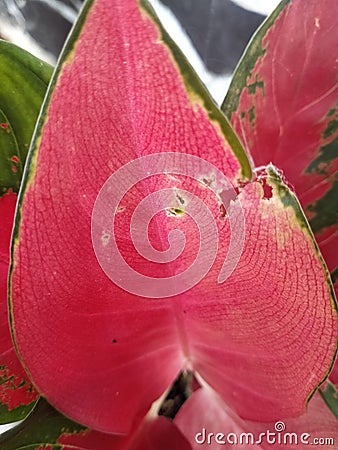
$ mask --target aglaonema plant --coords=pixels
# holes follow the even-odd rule
[[[333,384],[326,384],[321,397],[317,391],[327,377],[334,361],[337,339],[336,303],[330,275],[296,194],[308,190],[308,181],[325,185],[302,207],[319,217],[323,208],[322,228],[335,226],[326,197],[335,173],[326,156],[331,156],[336,129],[333,120],[331,51],[322,51],[326,63],[315,64],[319,49],[333,39],[334,1],[283,1],[254,37],[238,68],[223,107],[238,135],[239,139],[145,0],[92,0],[86,2],[53,74],[34,133],[19,196],[12,239],[9,297],[10,323],[14,345],[9,339],[6,300],[10,237],[21,172],[17,172],[18,160],[23,165],[25,152],[18,138],[24,129],[20,118],[30,119],[23,142],[29,141],[50,73],[49,67],[8,45],[10,61],[19,60],[13,72],[27,83],[14,92],[15,101],[23,102],[39,78],[40,90],[35,95],[35,106],[8,116],[2,105],[12,105],[7,89],[0,108],[6,117],[1,138],[1,209],[1,280],[2,330],[8,337],[0,362],[5,382],[1,384],[2,423],[23,418],[40,399],[26,420],[0,438],[1,449],[82,449],[93,450],[198,449],[203,439],[208,448],[220,449],[220,433],[252,432],[256,437],[269,430],[311,435],[297,446],[304,449],[315,437],[336,439],[337,393]],[[294,99],[291,116],[300,120],[295,151],[286,143],[295,140],[293,122],[286,123],[281,114],[288,94]],[[325,174],[304,173],[309,166],[316,168],[326,154]],[[294,52],[304,51],[308,60],[304,66],[295,64]],[[315,81],[308,87],[305,68],[315,66]],[[173,396],[173,385],[179,374],[182,384],[180,395]],[[277,51],[282,53],[280,64],[290,79],[276,69]],[[306,27],[294,26],[301,9]],[[272,444],[262,438],[255,446],[264,449]],[[290,152],[296,155],[295,167],[287,163]],[[286,448],[282,440],[271,443],[277,448]],[[27,64],[30,76],[21,76]],[[247,449],[249,441],[237,445]],[[283,33],[294,39],[282,39]]]
[[[256,166],[265,165],[272,161],[276,166],[283,170],[298,196],[332,276],[333,283],[337,283],[338,273],[338,255],[335,250],[338,244],[337,205],[338,191],[337,168],[337,139],[338,134],[337,117],[337,69],[335,56],[328,58],[337,36],[335,30],[337,24],[334,5],[329,1],[307,2],[307,11],[303,12],[303,1],[293,2],[285,0],[277,8],[270,19],[266,21],[249,46],[237,69],[222,107],[232,123],[246,150],[251,156]],[[302,26],[299,30],[299,19],[302,15]],[[266,120],[266,111],[269,111],[269,120]]]
[[[337,295],[338,271],[338,180],[337,176],[338,162],[338,95],[336,55],[328,57],[335,45],[337,19],[333,12],[338,8],[329,1],[307,2],[307,10],[304,15],[302,2],[291,2],[286,0],[281,2],[277,9],[261,28],[248,47],[233,77],[231,85],[222,106],[248,153],[257,167],[271,162],[282,170],[295,191],[304,211],[329,270]],[[337,383],[337,367],[331,377]],[[299,18],[301,14],[303,18],[301,28],[299,28]]]

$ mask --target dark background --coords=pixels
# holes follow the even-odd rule
[[[159,0],[165,5],[170,8],[186,31],[208,70],[216,74],[231,74],[250,37],[263,20],[264,16],[241,8],[230,0]],[[24,32],[36,46],[35,51],[41,49],[41,55],[49,54],[51,62],[54,62],[60,51],[72,24],[82,4],[82,0],[0,0],[0,36],[17,43],[18,33]]]

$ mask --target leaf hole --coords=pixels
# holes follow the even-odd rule
[[[184,215],[184,211],[182,209],[178,208],[167,208],[166,211],[167,215],[172,217],[176,217]]]
[[[271,199],[273,195],[273,191],[272,186],[269,185],[266,178],[261,178],[258,180],[261,185],[263,189],[263,197],[264,199],[269,200]]]

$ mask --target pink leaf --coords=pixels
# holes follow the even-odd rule
[[[304,411],[307,399],[327,373],[335,352],[337,320],[326,272],[297,200],[272,166],[250,182],[250,167],[224,116],[216,108],[168,36],[163,32],[146,3],[133,0],[99,0],[87,3],[66,50],[44,110],[20,204],[20,225],[16,228],[11,284],[13,333],[21,356],[40,392],[62,413],[101,432],[128,433],[172,383],[181,370],[189,368],[198,372],[238,414],[247,419],[272,420],[280,416],[294,416]],[[189,287],[190,277],[180,276],[187,271],[194,278],[202,266],[204,272]],[[135,176],[141,180],[129,189],[130,180]],[[155,197],[160,189],[164,198]]]
[[[338,243],[337,201],[338,191],[338,180],[337,176],[338,162],[338,117],[337,104],[338,96],[337,73],[338,7],[336,0],[322,0],[290,1],[284,0],[255,36],[240,63],[222,107],[226,113],[246,148],[251,154],[256,166],[265,165],[271,162],[282,170],[294,188],[314,232],[321,251],[335,281],[337,280],[338,254],[336,250]]]
[[[311,445],[317,445],[326,450],[332,449],[338,438],[337,423],[335,417],[329,410],[317,392],[310,401],[307,412],[301,416],[293,419],[285,419],[281,416],[275,423],[261,423],[245,421],[239,417],[214,393],[208,389],[202,388],[194,393],[182,407],[175,419],[174,422],[190,442],[195,450],[205,447],[211,450],[220,450],[230,446],[234,449],[248,449],[259,450],[272,448],[279,450],[307,449]]]
[[[184,450],[192,450],[191,446],[177,427],[169,420],[163,417],[156,417],[158,418],[148,419],[141,423],[139,430],[135,430],[132,436],[125,437],[123,436],[114,436],[89,430],[75,435],[64,435],[59,438],[58,443],[62,444],[64,450],[70,449],[87,450],[156,450],[171,450],[175,449]]]

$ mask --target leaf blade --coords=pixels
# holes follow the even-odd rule
[[[183,450],[191,450],[190,446],[185,438],[175,425],[163,417],[148,419],[137,426],[131,436],[119,436],[97,432],[86,428],[74,422],[63,416],[49,405],[45,400],[41,399],[29,417],[19,425],[0,436],[0,442],[2,450],[103,450],[143,450],[158,449],[160,445],[163,450],[170,450],[174,446]]]
[[[335,418],[326,407],[318,392],[310,402],[307,412],[298,418],[286,419],[281,416],[277,422],[261,423],[246,421],[237,416],[207,387],[203,387],[194,393],[190,399],[186,402],[174,420],[174,422],[193,444],[193,450],[196,450],[208,442],[209,433],[212,433],[208,447],[214,450],[218,450],[223,445],[233,445],[237,448],[245,448],[249,446],[256,450],[261,450],[273,445],[277,450],[281,450],[287,446],[297,446],[301,449],[306,450],[309,445],[316,444],[315,439],[327,440],[325,447],[329,449],[337,439],[336,422]],[[216,436],[218,434],[218,441],[224,443],[217,443]],[[218,433],[222,433],[222,437]]]
[[[19,188],[24,164],[35,124],[52,70],[50,66],[16,46],[0,40],[0,68],[2,89],[0,95],[1,115],[0,136],[1,156],[1,170],[0,187],[3,194],[9,189],[17,193]]]
[[[9,251],[16,201],[29,144],[37,117],[51,72],[50,66],[15,46],[0,40],[0,79],[2,87],[0,93],[0,235],[0,329],[1,333],[0,374],[0,424],[8,423],[23,419],[27,415],[34,405],[38,396],[28,379],[16,355],[11,338],[8,321],[7,296],[7,280],[9,264]]]
[[[294,416],[305,409],[307,398],[327,373],[335,350],[336,315],[326,282],[326,273],[297,201],[288,188],[271,168],[264,173],[273,194],[266,197],[262,178],[249,182],[249,173],[237,159],[224,132],[228,128],[220,113],[210,123],[210,112],[199,96],[187,91],[186,81],[167,45],[161,41],[161,29],[136,1],[130,2],[99,0],[90,4],[75,31],[76,45],[70,40],[44,111],[49,120],[41,119],[17,217],[11,283],[13,331],[21,355],[35,383],[53,405],[75,420],[103,432],[128,433],[135,421],[145,416],[151,404],[167,390],[181,369],[190,364],[241,414],[257,420],[266,420],[280,411]],[[173,298],[147,298],[131,294],[110,282],[99,265],[92,247],[91,216],[97,196],[109,176],[135,159],[169,152],[201,158],[223,172],[238,189],[240,200],[250,226],[239,270],[220,287],[216,274],[226,258],[230,240],[230,225],[217,197],[208,187],[213,183],[213,173],[200,173],[196,181],[189,175],[178,184],[199,195],[211,210],[220,235],[221,248],[213,270],[189,292]],[[175,273],[193,261],[192,250],[199,248],[198,231],[186,214],[163,213],[149,228],[149,238],[159,252],[168,249],[168,235],[179,223],[190,238],[191,248],[174,267],[155,266],[137,255],[128,234],[133,209],[145,195],[152,195],[157,188],[177,188],[178,180],[163,171],[159,180],[149,180],[146,175],[139,188],[128,195],[117,219],[117,235],[127,260],[142,272],[146,271],[156,278]],[[264,295],[260,295],[262,281],[257,274],[254,286],[255,296],[248,295],[254,282],[246,280],[248,267],[255,271],[253,253],[257,242],[260,267],[265,265],[266,235],[271,236],[272,271],[265,270]],[[308,337],[304,339],[293,316],[280,316],[279,295],[285,310],[295,313]],[[295,376],[304,373],[305,382],[301,392],[295,388]],[[59,374],[62,391],[51,381],[55,375],[52,367],[62,368]],[[266,337],[273,341],[284,339],[273,356]],[[298,351],[302,346],[315,351],[315,361]],[[304,291],[308,291],[307,277],[315,294],[310,291],[307,309],[303,304]],[[282,392],[273,379],[282,370],[279,379],[289,388]],[[281,320],[292,332],[289,338],[282,333]],[[142,174],[151,174],[151,164],[144,163]],[[301,257],[307,264],[298,264],[296,248],[301,252]],[[265,369],[270,358],[274,359],[271,373]],[[248,319],[247,309],[256,314],[254,321]],[[288,296],[281,288],[287,277]],[[20,266],[30,267],[26,274],[20,274]],[[267,298],[274,314],[264,307]],[[252,359],[247,357],[248,349],[254,350]],[[293,260],[287,273],[289,253]],[[258,411],[256,397],[263,399]],[[42,257],[45,272],[39,271]],[[51,197],[44,195],[50,190],[54,191]],[[87,23],[80,35],[84,19]],[[289,354],[293,364],[287,365]]]
[[[81,16],[67,44],[64,55],[52,81],[48,96],[54,98],[50,105],[45,105],[44,114],[57,114],[59,126],[64,133],[69,132],[71,122],[65,114],[61,115],[60,111],[70,110],[75,118],[75,111],[72,107],[76,104],[76,115],[82,108],[81,101],[88,101],[88,95],[94,96],[104,109],[108,109],[116,122],[126,131],[124,138],[119,138],[111,122],[110,126],[105,117],[97,109],[94,116],[86,119],[88,128],[78,129],[75,148],[83,148],[82,142],[92,138],[93,123],[97,131],[108,137],[110,133],[117,138],[117,145],[120,149],[119,160],[108,158],[112,161],[102,171],[97,167],[98,160],[96,155],[90,156],[96,186],[94,191],[90,192],[83,186],[73,187],[73,192],[83,192],[86,197],[81,196],[85,208],[92,207],[99,188],[117,165],[125,163],[132,157],[140,156],[144,148],[149,147],[149,135],[143,129],[144,110],[148,113],[152,121],[156,113],[150,113],[148,103],[152,101],[157,111],[163,115],[158,106],[157,98],[161,98],[166,88],[163,82],[163,75],[171,81],[173,89],[170,100],[165,103],[167,110],[171,110],[170,101],[174,104],[178,102],[187,115],[187,123],[192,127],[196,139],[203,139],[203,145],[211,149],[215,145],[223,157],[226,164],[230,165],[229,178],[236,178],[241,175],[241,166],[235,157],[227,141],[227,137],[223,134],[225,130],[232,140],[236,139],[225,118],[217,109],[210,99],[206,100],[207,110],[200,96],[207,95],[199,83],[198,88],[199,92],[191,92],[191,99],[185,91],[185,80],[177,66],[172,63],[172,57],[166,44],[159,45],[162,31],[157,23],[153,22],[148,9],[140,8],[136,2],[129,2],[125,5],[120,2],[116,2],[108,8],[107,1],[89,1],[85,5]],[[124,395],[128,395],[128,401],[121,397],[118,401],[120,411],[129,411],[116,417],[115,431],[126,432],[125,425],[119,430],[120,424],[127,416],[130,423],[132,415],[143,413],[149,408],[151,403],[159,396],[176,377],[180,369],[180,353],[173,345],[168,343],[168,337],[174,333],[168,331],[168,335],[164,337],[167,342],[163,349],[163,357],[168,360],[167,372],[157,379],[149,386],[147,380],[150,375],[151,368],[147,369],[137,384],[133,376],[134,384],[128,377],[124,376]],[[165,142],[177,148],[184,147],[179,151],[199,152],[196,148],[189,149],[190,143],[179,137],[179,133],[174,133],[176,142],[172,143],[172,136],[173,128],[163,133],[163,129],[154,127],[152,139],[163,147]],[[69,170],[73,170],[68,164],[63,176],[56,172],[60,166],[59,155],[55,153],[46,164],[46,171],[56,178],[53,181],[55,186],[62,177],[69,176],[81,184],[83,180],[77,180],[76,176],[70,175]],[[96,73],[95,88],[89,91],[79,99],[74,100],[73,96],[83,84],[79,83],[78,79],[85,79],[85,72],[91,77],[90,73]],[[99,53],[104,55],[105,61],[101,60],[100,65],[100,71],[96,71],[96,60],[91,49],[93,30],[97,30],[93,33],[98,36],[103,36],[100,42],[102,47]],[[27,176],[24,183],[26,192],[37,182],[33,180],[35,167],[39,165],[37,151],[31,153],[29,161],[31,172]],[[101,403],[100,408],[106,417],[107,424],[100,424],[99,428],[104,431],[111,431],[111,416],[108,417],[108,411],[112,409],[111,401],[106,397],[106,407]],[[129,43],[142,49],[147,66],[141,64],[137,67],[135,59],[128,49]],[[201,123],[208,123],[210,113],[214,114],[215,127],[208,126],[210,131],[207,142],[203,136],[204,130],[200,131],[201,127],[196,121],[195,115],[199,116]],[[122,88],[114,90],[114,85],[119,84],[120,76],[118,71],[110,73],[110,65],[112,60],[119,61],[122,73]],[[135,98],[131,83],[134,83],[136,90],[138,82],[144,78],[142,88],[147,91],[148,98],[144,95]],[[112,31],[112,23],[122,33],[109,43],[101,30],[105,29],[108,36]],[[137,392],[141,392],[145,389],[153,391],[152,398],[145,398],[142,405],[137,399]],[[251,176],[250,166],[243,151],[237,148],[237,152],[242,152],[242,157],[245,177]],[[42,117],[36,133],[35,144],[39,144],[41,130],[49,128],[50,120],[45,125]],[[71,415],[81,422],[91,426],[99,426],[95,423],[91,423],[91,415],[87,412],[87,416]],[[163,61],[163,74],[157,73],[159,66],[151,62],[155,53],[161,53],[157,57]],[[124,17],[130,17],[139,33],[139,38],[132,33]],[[112,103],[106,96],[107,85],[104,76],[109,80],[110,98],[114,99],[121,98],[120,104]],[[148,329],[151,322],[144,311],[143,318],[144,322],[139,329]],[[151,354],[153,343],[145,341],[145,347],[143,351]],[[67,408],[77,407],[70,394]],[[180,128],[180,119],[173,114],[174,126]],[[94,261],[95,271],[99,270],[98,276],[104,283],[103,274]],[[133,111],[128,110],[128,103],[134,104],[137,117]],[[122,147],[129,147],[129,155],[121,153]],[[131,388],[136,397],[132,402],[129,398],[133,394],[127,391]],[[88,26],[88,35],[86,35],[86,28],[82,28],[87,21],[92,25]],[[110,347],[114,336],[103,345]],[[116,351],[122,359],[122,352],[117,344]],[[125,88],[129,102],[125,102],[123,97]],[[190,71],[188,65],[183,61],[184,71]],[[54,143],[55,148],[62,148],[61,140],[59,144]],[[102,396],[98,392],[96,398],[103,402]],[[49,397],[50,401],[57,407],[61,406]],[[121,392],[121,389],[112,387],[113,392]],[[58,91],[60,89],[59,100],[54,101]],[[150,78],[150,74],[156,80],[157,86]],[[49,388],[40,385],[40,389],[44,391]],[[135,74],[127,66],[134,66]],[[20,235],[24,234],[24,228],[20,227]],[[88,131],[87,138],[83,134],[84,129]],[[53,293],[58,291],[59,287],[54,286]],[[75,144],[69,140],[68,148]],[[53,174],[47,166],[55,168]],[[165,327],[165,316],[161,320]],[[140,36],[144,36],[144,42],[141,42]],[[136,365],[136,372],[141,373]],[[17,220],[21,217],[19,210]],[[14,313],[14,330],[16,329]],[[92,243],[87,242],[89,249]],[[108,129],[102,127],[103,122]],[[99,382],[96,387],[100,390]],[[94,173],[101,174],[97,177]],[[193,125],[189,123],[193,119]],[[86,239],[91,237],[87,234]],[[99,79],[102,83],[101,89]],[[174,353],[172,357],[167,356]],[[142,367],[146,366],[144,361]],[[46,192],[50,189],[46,187]],[[196,76],[191,75],[192,79]]]
[[[223,103],[222,107],[257,166],[264,165],[271,162],[284,171],[287,178],[294,187],[312,227],[326,262],[332,274],[337,270],[337,254],[331,251],[338,243],[338,225],[337,216],[334,212],[337,208],[337,148],[338,144],[337,121],[337,92],[335,56],[332,50],[336,37],[336,14],[331,13],[337,9],[335,2],[322,0],[321,2],[283,1],[254,36],[236,71],[228,93]],[[304,26],[299,26],[300,14],[304,19]]]

